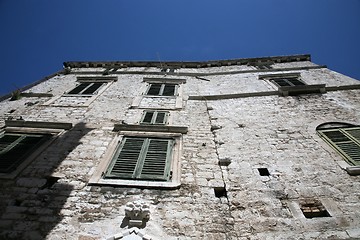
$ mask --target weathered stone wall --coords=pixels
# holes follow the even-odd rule
[[[182,136],[181,173],[181,187],[177,189],[157,189],[105,186],[92,186],[88,184],[98,165],[103,161],[109,146],[117,134],[113,130],[114,124],[123,121],[128,124],[139,123],[143,109],[131,107],[134,99],[142,94],[145,84],[143,77],[160,77],[151,75],[135,74],[113,74],[119,78],[114,82],[87,107],[62,106],[57,107],[46,104],[52,97],[30,98],[0,102],[1,125],[9,117],[30,121],[70,122],[75,126],[61,135],[13,180],[1,179],[0,220],[0,239],[105,239],[128,230],[124,211],[126,203],[140,199],[150,205],[150,218],[141,231],[156,239],[360,239],[360,189],[359,176],[349,176],[338,163],[343,159],[324,143],[316,133],[315,128],[323,122],[340,121],[356,124],[360,124],[360,90],[346,90],[289,97],[281,97],[276,95],[213,100],[188,100],[188,96],[215,95],[257,92],[276,91],[276,87],[264,80],[259,80],[260,74],[300,72],[303,80],[310,84],[325,83],[332,86],[358,84],[358,82],[335,72],[323,68],[317,69],[244,73],[204,76],[208,81],[182,75],[175,76],[167,75],[166,78],[181,76],[187,80],[183,87],[183,109],[170,110],[172,126],[188,126],[188,132]],[[56,98],[76,85],[76,73],[51,78],[28,91],[39,93],[52,93]],[[307,219],[302,214],[298,203],[305,198],[318,199],[325,206],[331,217]],[[194,72],[239,71],[237,66],[194,69]],[[314,65],[310,62],[280,63],[274,66],[293,68]],[[258,168],[267,168],[270,176],[260,176]],[[132,68],[127,71],[146,71],[146,68]],[[84,71],[105,70],[102,68],[84,69]],[[183,71],[192,72],[191,68]]]

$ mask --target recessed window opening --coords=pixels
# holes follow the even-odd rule
[[[259,171],[260,176],[269,176],[270,174],[267,168],[258,168],[258,173]]]
[[[51,137],[51,135],[43,134],[32,134],[10,133],[2,133],[0,136],[0,173],[9,173],[15,170],[26,158],[28,156],[37,149],[37,148]]]
[[[146,95],[161,96],[174,96],[176,92],[176,84],[168,84],[152,83],[149,88],[146,94]]]
[[[104,82],[95,82],[97,83],[85,82],[87,83],[82,83],[77,86],[72,90],[69,92],[67,93],[69,94],[86,95],[90,95],[95,94],[98,89],[104,84],[106,83]]]
[[[286,86],[298,86],[307,85],[301,81],[297,78],[295,77],[291,77],[293,78],[287,77],[289,78],[279,78],[271,79],[271,81],[275,83],[277,85],[281,87]]]
[[[308,199],[301,202],[300,203],[300,208],[302,212],[306,218],[310,218],[327,217],[331,217],[331,216],[319,200],[312,199]]]
[[[214,187],[214,192],[215,196],[219,198],[223,197],[227,197],[227,192],[225,187]]]
[[[166,124],[167,118],[168,118],[169,112],[163,111],[158,111],[154,110],[156,111],[144,111],[141,122],[141,124],[155,124],[162,125]]]

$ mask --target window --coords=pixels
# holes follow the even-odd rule
[[[113,130],[120,132],[109,145],[107,150],[102,160],[97,167],[93,175],[89,180],[89,184],[96,185],[113,185],[117,186],[149,188],[153,187],[160,188],[177,188],[180,186],[181,170],[182,134],[187,133],[187,127],[157,125],[153,126],[145,125],[138,125],[116,124]]]
[[[317,131],[322,138],[332,147],[351,165],[356,166],[360,166],[360,126],[350,124],[342,123],[332,122],[330,123],[326,123],[321,125],[317,127]]]
[[[163,68],[162,67],[161,72],[170,73],[174,73],[175,71],[175,69],[173,68]]]
[[[71,107],[87,107],[112,84],[112,82],[116,81],[118,77],[108,76],[93,77],[87,76],[83,76],[81,77],[77,77],[77,86],[71,89],[61,96],[57,96],[49,100],[49,101],[43,104],[46,106],[50,105],[55,106],[64,107],[62,106]]]
[[[278,89],[278,91],[279,95],[283,96],[296,95],[314,93],[326,93],[325,84],[312,84],[310,85],[301,80],[301,76],[300,73],[287,73],[285,74],[275,74],[263,75],[259,76],[259,79],[262,79],[267,80],[274,84]]]
[[[159,96],[174,96],[176,93],[177,85],[175,84],[171,84],[151,83],[146,93],[146,95]]]
[[[5,120],[5,128],[0,133],[0,178],[13,179],[43,151],[48,146],[57,138],[55,137],[72,128],[72,123],[48,122],[41,122],[18,120]]]
[[[143,115],[141,120],[141,124],[158,124],[162,125],[166,124],[169,113],[170,112],[162,111],[148,111],[148,110],[143,112]]]
[[[273,67],[271,65],[273,64],[259,64],[255,66],[259,69],[270,69]]]
[[[138,179],[149,180],[168,181],[171,176],[170,168],[172,155],[172,149],[174,142],[172,139],[156,138],[125,137],[120,144],[113,159],[110,164],[104,178]]]
[[[303,214],[306,218],[312,218],[327,217],[331,217],[330,215],[323,205],[319,200],[313,199],[305,199],[300,202],[300,208]]]
[[[101,86],[102,86],[106,83],[104,82],[83,82],[85,83],[81,83],[73,89],[66,94],[72,95],[70,94],[83,95],[92,95],[97,93]]]
[[[272,82],[281,87],[286,86],[299,86],[306,85],[305,83],[299,80],[298,79],[297,77],[294,77],[290,78],[279,78],[271,79]]]
[[[10,133],[5,133],[3,132],[0,136],[0,173],[9,173],[15,170],[26,158],[28,156],[52,136],[48,134],[47,135],[41,134],[32,134]]]

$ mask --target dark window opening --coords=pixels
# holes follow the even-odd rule
[[[162,84],[151,84],[151,85],[147,93],[147,95],[160,95],[160,89],[161,91]]]
[[[331,217],[331,216],[325,208],[320,201],[313,199],[308,199],[301,202],[300,203],[300,207],[302,212],[306,218],[329,217]]]
[[[301,81],[296,77],[297,78],[279,78],[271,79],[271,81],[275,83],[277,85],[281,87],[286,86],[300,86],[307,85]]]
[[[144,111],[142,119],[141,124],[157,124],[161,125],[166,124],[167,118],[169,114],[168,112],[160,111]]]
[[[0,138],[0,173],[9,173],[15,170],[26,158],[28,156],[33,152],[43,143],[50,138],[50,135],[30,134],[22,134],[4,133]]]
[[[222,197],[227,197],[227,192],[225,187],[214,187],[214,192],[215,196],[219,198]]]
[[[267,168],[258,168],[258,173],[259,171],[260,176],[269,176],[270,174]]]
[[[86,95],[91,95],[96,93],[100,88],[103,84],[106,84],[103,82],[98,82],[94,83],[82,83],[69,92],[67,93],[69,94]]]
[[[149,88],[146,94],[146,95],[161,96],[174,96],[176,92],[176,84],[166,84],[152,83]]]

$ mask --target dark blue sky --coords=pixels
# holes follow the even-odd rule
[[[360,80],[360,0],[301,0],[297,1],[281,0],[227,0],[221,1],[209,0],[205,1],[183,0],[109,0],[105,1],[85,0],[64,0],[60,1],[38,0],[0,0],[0,64],[1,79],[0,84],[0,96],[61,70],[63,61],[160,60],[176,60],[183,61],[243,58],[311,53],[313,62],[326,65],[331,69]]]

